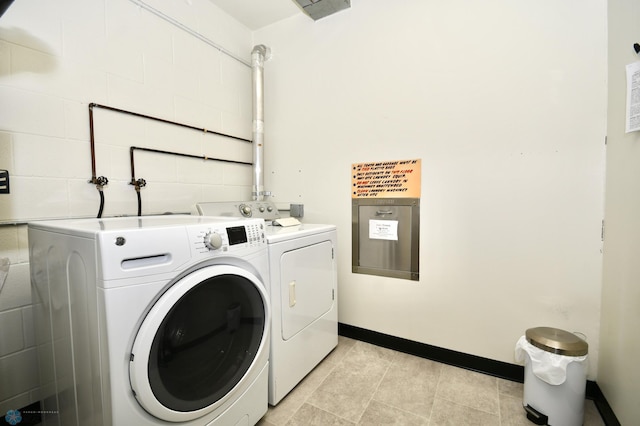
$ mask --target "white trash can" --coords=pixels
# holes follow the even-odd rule
[[[523,405],[528,419],[535,424],[555,426],[579,426],[583,425],[588,355],[588,345],[586,341],[574,334],[563,330],[549,327],[539,327],[526,330],[525,335],[520,338],[516,345],[516,360],[525,364]]]

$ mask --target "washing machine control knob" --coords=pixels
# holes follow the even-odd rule
[[[204,243],[207,248],[211,250],[216,250],[222,247],[223,243],[222,238],[218,233],[213,232],[211,233],[207,233],[204,238]]]

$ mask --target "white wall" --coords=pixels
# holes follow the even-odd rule
[[[10,170],[11,195],[0,195],[0,259],[8,259],[11,264],[6,282],[0,293],[0,414],[37,400],[37,380],[33,336],[26,226],[19,224],[32,219],[55,217],[94,217],[99,209],[98,191],[88,181],[91,177],[88,103],[98,103],[250,139],[251,135],[251,68],[214,48],[209,44],[128,0],[16,0],[0,20],[0,169]],[[130,182],[129,146],[136,146],[248,162],[252,162],[252,145],[95,108],[94,112],[97,176],[107,176],[104,216],[137,213],[136,194]],[[251,193],[252,167],[136,152],[136,176],[147,179],[147,187],[142,189],[143,213],[188,212],[196,201],[248,199]],[[145,1],[150,5],[249,63],[252,44],[251,32],[206,0]]]
[[[339,231],[339,320],[347,324],[505,362],[514,362],[514,343],[529,327],[548,326],[586,333],[590,347],[590,378],[596,378],[599,344],[606,97],[606,1],[598,0],[563,2],[548,0],[527,3],[495,0],[487,2],[406,0],[399,2],[353,0],[351,8],[316,22],[299,15],[257,31],[253,42],[269,45],[274,57],[265,63],[265,154],[266,186],[278,203],[304,202],[306,221],[337,223]],[[352,163],[422,158],[420,282],[351,273],[351,209],[350,167]]]
[[[598,383],[619,420],[624,425],[636,424],[640,418],[640,408],[637,397],[640,393],[640,370],[638,366],[640,315],[640,265],[637,261],[637,255],[640,251],[640,156],[640,132],[625,134],[626,77],[625,66],[639,60],[632,46],[640,41],[637,23],[640,18],[640,8],[636,0],[609,1],[608,13],[609,25],[609,82],[606,205],[606,235],[604,249],[601,337],[601,353],[598,374]]]

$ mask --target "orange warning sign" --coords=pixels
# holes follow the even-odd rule
[[[421,170],[421,159],[415,160],[408,160],[390,161],[371,163],[360,163],[352,165],[352,198],[420,198]]]

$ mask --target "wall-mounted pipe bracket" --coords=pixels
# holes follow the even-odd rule
[[[271,191],[259,191],[261,192],[252,191],[252,194],[253,198],[257,200],[257,199],[262,200],[265,198],[263,197],[268,197],[272,195]]]

